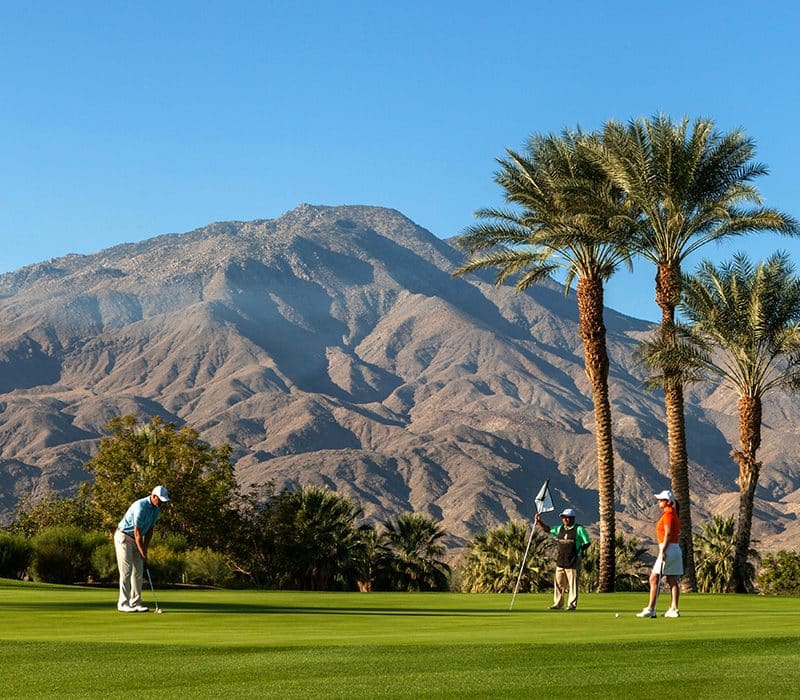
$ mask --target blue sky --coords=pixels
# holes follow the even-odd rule
[[[797,165],[800,161],[800,5],[788,1],[632,3],[615,0],[554,3],[541,1],[473,2],[268,2],[0,2],[0,239],[0,273],[71,252],[84,253],[165,233],[187,231],[214,221],[274,218],[302,203],[379,205],[395,208],[440,237],[452,237],[472,222],[475,209],[502,204],[502,193],[493,180],[496,159],[506,147],[519,148],[532,133],[559,131],[567,125],[597,130],[608,119],[626,120],[656,113],[712,117],[722,131],[740,127],[758,143],[758,158],[769,166],[771,175],[758,181],[766,203],[800,217]],[[652,298],[654,270],[641,262],[633,275],[618,275],[607,290],[607,305],[640,318],[658,319]],[[781,247],[800,264],[800,241],[761,235],[705,250],[701,256],[719,260],[740,249],[759,259]]]

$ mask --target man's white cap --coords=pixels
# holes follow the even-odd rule
[[[575,517],[575,513],[574,509],[570,508],[566,508],[560,513],[560,517],[570,517],[574,518]]]
[[[668,489],[654,495],[657,500],[668,500],[674,503],[675,499],[673,492]]]
[[[162,485],[158,485],[152,490],[151,495],[156,495],[161,502],[167,502],[170,500],[168,490]]]

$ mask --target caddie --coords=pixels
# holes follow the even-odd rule
[[[571,508],[565,508],[560,514],[562,523],[551,528],[543,522],[539,513],[536,514],[535,519],[541,529],[551,535],[555,540],[558,546],[554,581],[554,601],[551,610],[559,610],[563,608],[565,594],[567,594],[567,611],[573,611],[577,609],[578,597],[578,582],[580,571],[581,559],[591,542],[588,534],[584,527],[575,523],[575,511]]]

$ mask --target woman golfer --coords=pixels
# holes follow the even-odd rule
[[[678,515],[678,505],[671,490],[665,490],[655,495],[661,512],[661,516],[656,526],[659,553],[649,578],[650,588],[649,604],[636,616],[642,618],[656,618],[656,603],[661,577],[666,575],[671,593],[671,606],[663,615],[668,618],[676,618],[680,617],[678,604],[679,598],[679,590],[678,579],[683,573],[682,552],[679,543],[680,521]]]

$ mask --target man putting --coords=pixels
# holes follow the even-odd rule
[[[564,599],[564,594],[568,592],[567,611],[576,611],[578,599],[578,582],[580,571],[581,558],[590,544],[590,539],[584,527],[575,523],[575,511],[571,508],[565,508],[560,515],[563,524],[550,528],[542,521],[539,513],[534,517],[541,529],[555,538],[558,548],[554,581],[554,602],[550,610],[563,609]]]
[[[115,533],[114,540],[117,560],[120,577],[117,609],[121,612],[147,612],[149,608],[142,604],[141,595],[143,580],[143,571],[146,564],[148,549],[155,525],[159,517],[162,503],[170,501],[167,489],[160,485],[154,488],[149,496],[134,501],[126,512]]]

